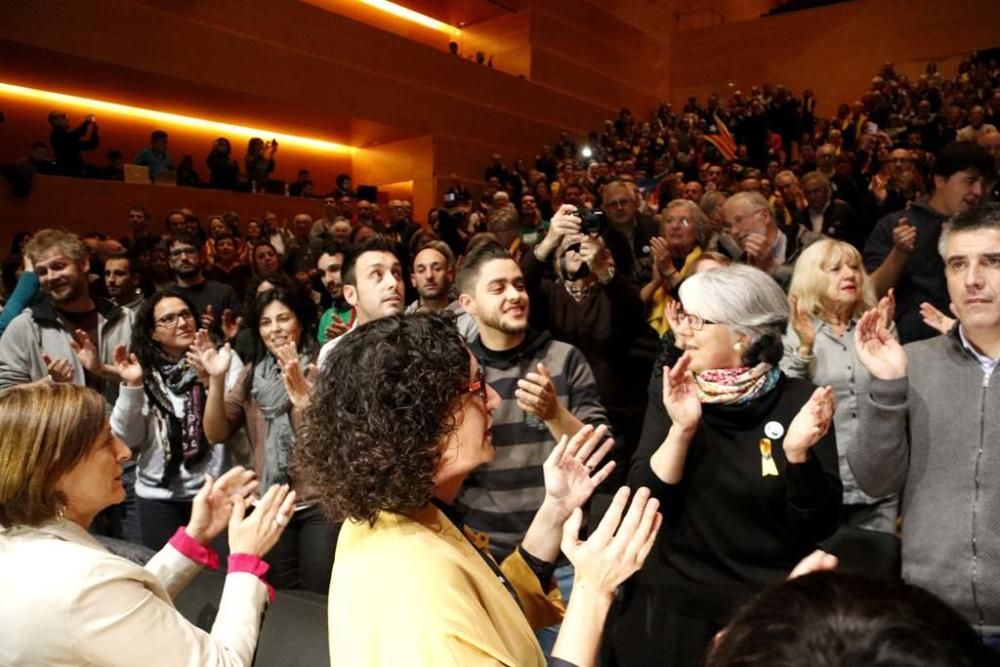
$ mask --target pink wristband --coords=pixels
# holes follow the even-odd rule
[[[181,526],[169,540],[170,545],[183,555],[196,563],[214,570],[219,570],[219,557],[217,553],[209,547],[200,544],[187,534],[184,526]]]
[[[238,553],[240,554],[231,554],[228,558],[228,573],[241,572],[248,573],[257,577],[266,587],[268,594],[268,601],[273,603],[275,596],[275,590],[266,580],[265,575],[269,569],[269,565],[265,561],[258,557],[250,554]]]

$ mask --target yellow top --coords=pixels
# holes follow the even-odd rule
[[[476,548],[488,555],[486,536],[466,528],[468,540],[437,507],[429,504],[408,515],[382,512],[374,524],[345,522],[340,533],[330,588],[328,617],[331,665],[353,667],[414,665],[453,666],[503,665],[513,667],[545,666],[545,659],[532,630],[560,622],[566,608],[554,583],[546,592],[518,551],[504,560],[499,567],[520,598],[520,607]]]
[[[663,336],[670,328],[666,316],[666,305],[673,300],[668,289],[662,286],[655,291],[651,300],[650,311],[648,321],[651,327],[657,332],[659,336]],[[694,264],[701,257],[702,251],[701,247],[695,246],[685,259],[684,265],[679,272],[682,278],[686,278]]]

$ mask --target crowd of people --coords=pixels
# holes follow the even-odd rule
[[[588,140],[588,162],[567,134],[529,170],[493,159],[479,199],[457,183],[420,225],[407,201],[367,202],[342,181],[319,218],[173,212],[158,227],[141,206],[129,210],[127,238],[50,229],[18,236],[3,269],[8,293],[0,319],[0,432],[9,433],[0,456],[0,581],[18,594],[0,604],[0,663],[124,664],[187,650],[195,664],[249,664],[270,588],[328,593],[331,664],[673,665],[842,664],[986,665],[1000,663],[1000,543],[992,527],[1000,515],[991,467],[1000,423],[996,367],[1000,358],[1000,165],[1000,69],[972,58],[947,82],[932,67],[915,83],[884,66],[861,101],[829,123],[810,114],[816,101],[767,87],[675,113],[665,105],[643,125],[626,112]],[[169,601],[201,566],[228,564],[226,589],[211,634],[189,627]],[[146,567],[112,556],[101,546],[139,545]],[[151,623],[168,650],[133,641]],[[66,641],[40,641],[54,627],[73,629]],[[124,634],[142,655],[121,651]]]

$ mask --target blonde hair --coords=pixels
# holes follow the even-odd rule
[[[789,288],[789,297],[793,296],[797,298],[799,307],[811,314],[825,320],[828,306],[824,303],[824,296],[831,279],[825,267],[844,261],[858,266],[861,276],[858,301],[851,315],[858,316],[876,305],[877,300],[873,283],[863,266],[861,254],[854,246],[842,241],[831,239],[821,239],[808,246],[800,255],[795,265]]]
[[[69,258],[75,262],[81,262],[89,256],[89,250],[77,235],[61,229],[50,228],[42,230],[35,235],[25,246],[24,252],[32,261],[36,262],[46,253],[55,248],[59,249]]]
[[[61,478],[79,464],[90,452],[107,425],[104,399],[94,390],[66,383],[42,383],[12,387],[0,392],[0,431],[3,435],[0,447],[0,525],[7,527],[19,525],[37,526],[57,516],[67,500],[55,487]]]

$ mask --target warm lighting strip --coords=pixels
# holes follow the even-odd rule
[[[444,32],[456,37],[460,36],[462,31],[458,28],[407,8],[387,0],[359,0],[361,3],[394,15],[398,17],[424,26],[442,32]]]
[[[70,105],[85,109],[91,114],[103,111],[140,119],[147,121],[155,121],[168,125],[178,125],[196,129],[210,131],[221,136],[260,137],[266,140],[276,139],[281,143],[323,151],[343,153],[356,150],[352,147],[323,140],[277,132],[272,130],[249,127],[127,105],[0,82],[0,95],[9,95],[39,101],[51,102],[57,105]]]

